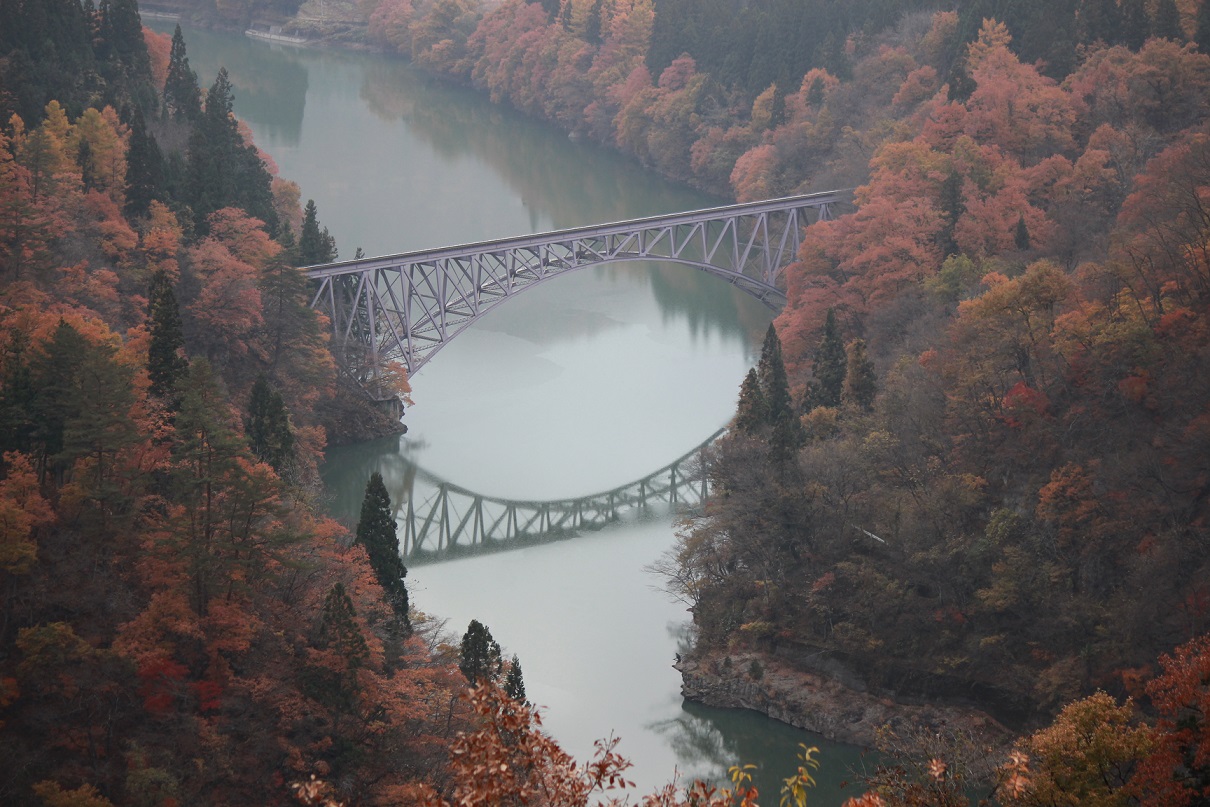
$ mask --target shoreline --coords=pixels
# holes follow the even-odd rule
[[[805,671],[769,654],[746,651],[729,654],[717,651],[682,659],[672,666],[682,674],[682,695],[689,701],[715,707],[748,709],[798,728],[817,733],[829,740],[858,746],[875,747],[879,730],[888,725],[909,748],[920,731],[932,734],[947,732],[975,735],[996,749],[1007,749],[1018,736],[984,711],[972,707],[930,703],[911,703],[844,685],[837,677]]]

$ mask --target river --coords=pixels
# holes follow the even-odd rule
[[[771,314],[756,301],[689,267],[625,265],[579,271],[514,298],[455,340],[412,379],[415,405],[407,410],[408,435],[330,450],[324,471],[334,516],[353,521],[370,471],[381,470],[396,504],[409,495],[417,508],[436,490],[432,477],[501,500],[569,499],[625,486],[689,452],[728,421]],[[618,154],[569,140],[563,133],[487,102],[485,97],[418,72],[398,60],[370,54],[296,49],[253,41],[237,34],[185,29],[189,58],[205,88],[223,64],[234,86],[236,113],[250,125],[258,145],[312,198],[346,259],[358,248],[377,255],[679,211],[716,204],[720,201],[664,182]],[[764,804],[777,804],[778,779],[790,775],[798,742],[821,747],[823,767],[811,805],[837,805],[859,752],[751,713],[684,704],[672,661],[687,639],[688,612],[659,588],[660,580],[644,570],[675,542],[676,514],[669,507],[651,507],[599,530],[507,551],[411,566],[407,583],[415,607],[446,623],[457,638],[472,617],[487,625],[508,654],[520,657],[530,700],[543,707],[546,729],[578,759],[587,759],[597,738],[618,735],[639,794],[651,791],[673,776],[721,778],[730,764],[756,763]],[[172,24],[148,22],[170,33]]]

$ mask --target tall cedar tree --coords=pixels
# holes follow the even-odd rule
[[[835,407],[840,405],[843,392],[847,360],[844,347],[839,335],[834,310],[829,308],[826,316],[824,332],[814,357],[812,371],[814,381],[812,407],[818,406]]]
[[[493,638],[489,629],[477,620],[472,619],[461,641],[459,661],[459,668],[471,685],[489,681],[496,681],[502,670],[501,650],[499,645]]]
[[[858,339],[850,343],[847,354],[847,365],[842,398],[845,403],[868,412],[872,407],[877,388],[876,376],[872,362],[869,358],[864,340]]]
[[[148,371],[150,382],[150,392],[175,411],[178,405],[176,387],[188,364],[187,360],[182,354],[184,339],[179,307],[170,281],[164,272],[160,271],[153,276],[148,296],[150,340],[148,351]]]
[[[172,41],[168,70],[163,92],[163,117],[177,120],[194,121],[201,117],[201,92],[196,73],[190,67],[183,35],[180,26],[176,25]]]
[[[164,188],[164,160],[155,138],[147,131],[142,111],[136,107],[132,114],[127,159],[127,168],[125,180],[125,199],[123,211],[128,219],[144,218],[148,215],[150,203],[155,200],[163,201],[165,197]]]
[[[526,703],[526,693],[521,666],[518,658],[515,654],[511,660],[509,668],[504,681],[504,692],[514,701],[521,704]]]
[[[1014,244],[1018,250],[1028,250],[1031,246],[1031,238],[1023,214],[1021,214],[1017,223],[1014,235]]]
[[[395,520],[392,514],[390,498],[380,473],[373,471],[367,484],[356,531],[356,540],[366,548],[370,563],[383,590],[387,601],[394,611],[397,623],[404,633],[410,633],[409,598],[404,582],[407,570],[401,558]]]
[[[337,259],[337,251],[334,237],[330,235],[326,226],[321,231],[317,216],[317,207],[314,200],[308,200],[304,210],[304,216],[298,243],[299,265],[304,266],[329,263]]]
[[[245,421],[245,431],[252,452],[262,461],[270,465],[280,475],[284,472],[293,456],[294,438],[287,409],[280,392],[271,388],[265,376],[261,374],[257,378],[251,390],[247,417]]]
[[[1129,48],[1136,51],[1141,48],[1151,32],[1151,26],[1146,9],[1146,0],[1121,0],[1120,7],[1122,15],[1122,42]]]
[[[137,0],[102,0],[98,6],[100,35],[97,48],[99,58],[120,67],[124,72],[123,78],[128,85],[150,85],[152,81],[150,60],[143,34]]]
[[[35,438],[41,445],[40,461],[44,476],[57,485],[71,479],[89,510],[81,516],[99,516],[98,528],[108,533],[112,515],[124,511],[127,500],[115,478],[116,456],[136,439],[137,435],[129,414],[134,398],[131,369],[117,360],[117,347],[106,342],[94,343],[61,319],[56,330],[31,368],[35,393],[34,404]]]
[[[779,466],[784,467],[806,440],[805,432],[793,406],[783,359],[780,340],[774,326],[770,324],[766,336],[757,370],[757,376],[766,406],[766,418],[771,430],[768,439],[773,458]]]
[[[1210,2],[1202,2],[1199,6],[1196,19],[1197,26],[1194,40],[1198,47],[1199,51],[1205,54],[1210,52]]]
[[[741,386],[739,400],[734,424],[736,429],[747,434],[758,434],[768,421],[768,408],[758,380],[756,369],[751,367]]]
[[[331,651],[342,662],[335,668],[313,669],[306,684],[310,694],[333,711],[338,722],[341,715],[352,713],[357,705],[360,686],[357,671],[369,661],[369,648],[357,622],[355,608],[343,584],[337,582],[328,592],[322,609],[316,645],[321,649]]]
[[[270,236],[276,235],[278,224],[271,189],[271,177],[255,146],[245,144],[233,112],[234,96],[226,68],[221,68],[207,96],[205,108],[190,137],[187,196],[194,213],[194,224],[200,234],[208,234],[209,216],[217,210],[227,207],[237,207],[263,222]]]
[[[0,1],[0,89],[0,120],[7,124],[12,113],[18,114],[26,121],[38,120],[48,101],[57,99],[74,112],[81,111],[100,82],[94,52],[90,17],[78,0],[40,0],[36,2]]]
[[[0,359],[0,439],[0,454],[10,451],[19,451],[27,454],[31,451],[34,428],[33,416],[35,404],[35,393],[29,361],[29,336],[19,330],[12,328],[8,342]]]
[[[1184,35],[1181,25],[1180,13],[1174,0],[1159,0],[1156,9],[1152,32],[1154,36],[1173,40],[1177,42],[1184,42]]]

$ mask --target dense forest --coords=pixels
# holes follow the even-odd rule
[[[887,694],[978,702],[1024,734],[1009,754],[941,742],[923,757],[889,755],[854,805],[966,805],[975,791],[1000,804],[1204,804],[1210,797],[1210,407],[1210,201],[1210,2],[983,0],[960,4],[736,2],[369,0],[358,5],[370,40],[575,132],[622,149],[668,176],[745,199],[859,183],[849,214],[809,226],[800,259],[787,273],[787,304],[743,388],[735,424],[710,461],[716,496],[663,565],[670,587],[692,604],[703,659],[751,649],[803,663],[822,654]],[[0,0],[0,748],[0,802],[16,804],[586,804],[621,793],[627,764],[611,742],[579,765],[542,733],[519,673],[484,626],[473,621],[460,647],[411,611],[385,489],[371,478],[355,532],[321,515],[317,469],[326,441],[365,434],[374,415],[340,375],[297,266],[334,259],[336,244],[232,113],[232,87],[222,71],[202,90],[183,41],[143,29],[135,0]],[[670,785],[648,805],[772,804],[778,796],[753,792],[739,767],[729,788]],[[211,19],[294,13],[299,4],[196,3]],[[807,751],[783,802],[802,805],[815,761]]]

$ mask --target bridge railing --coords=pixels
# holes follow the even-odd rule
[[[388,362],[400,362],[412,374],[474,321],[509,297],[562,274],[584,267],[625,261],[660,261],[687,264],[721,278],[776,309],[785,301],[779,278],[785,267],[797,258],[808,210],[825,219],[845,192],[835,191],[611,223],[311,267],[305,271],[318,285],[311,305],[327,314],[331,322],[337,351],[356,377],[370,381],[376,369]]]
[[[467,257],[485,252],[531,247],[578,238],[593,238],[626,233],[655,226],[671,227],[695,223],[706,220],[784,211],[789,208],[812,208],[820,210],[822,218],[829,219],[831,206],[842,202],[848,190],[840,190],[793,196],[769,200],[708,208],[675,214],[650,216],[609,223],[557,230],[535,234],[475,242],[433,249],[416,250],[389,255],[308,266],[302,269],[313,280],[382,268],[391,268],[403,263],[422,263],[449,258]]]

